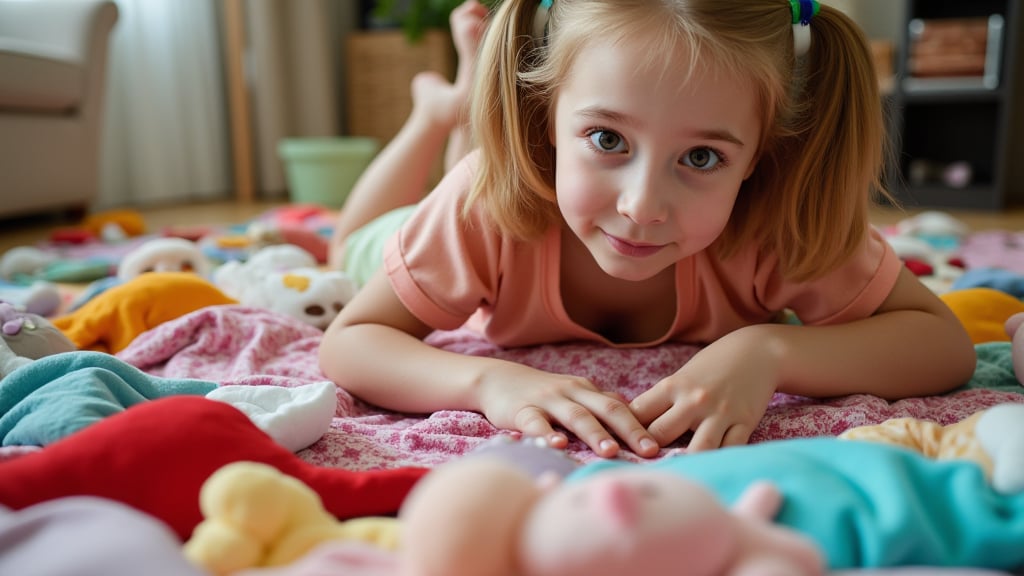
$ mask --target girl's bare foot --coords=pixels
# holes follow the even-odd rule
[[[437,72],[431,71],[417,73],[411,84],[411,89],[413,104],[412,116],[423,119],[436,128],[442,130],[446,133],[454,129],[459,119],[462,108],[466,101],[465,96],[450,82]]]
[[[447,131],[461,130],[465,121],[463,116],[471,87],[473,71],[485,25],[487,10],[478,0],[467,0],[454,9],[450,16],[450,27],[458,58],[458,67],[454,84],[449,82],[436,72],[428,71],[417,74],[412,81],[413,114],[426,119],[434,126],[442,127]]]
[[[468,90],[472,77],[478,50],[485,29],[488,10],[477,0],[466,0],[451,12],[449,19],[449,24],[458,59],[458,67],[455,80],[455,84]]]

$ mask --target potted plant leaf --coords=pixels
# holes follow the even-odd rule
[[[407,39],[414,43],[420,41],[427,30],[435,29],[448,31],[450,13],[464,0],[376,0],[372,16],[380,22],[390,22],[401,27]],[[499,0],[480,0],[483,5],[493,7]]]

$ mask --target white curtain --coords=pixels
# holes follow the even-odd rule
[[[232,192],[225,93],[217,2],[209,0],[116,0],[121,16],[110,40],[110,73],[104,123],[104,145],[99,204],[103,206],[140,205],[228,197]]]

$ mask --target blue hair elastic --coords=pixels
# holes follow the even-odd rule
[[[553,4],[553,0],[540,0],[539,4],[534,17],[533,35],[535,39],[540,40],[546,39],[549,12]]]
[[[804,26],[808,25],[813,17],[819,13],[820,9],[820,3],[816,0],[790,0],[790,5],[792,13],[792,24],[799,24]]]

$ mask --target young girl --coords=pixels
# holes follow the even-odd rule
[[[775,391],[821,398],[865,392],[889,399],[943,393],[967,381],[974,367],[973,348],[963,328],[941,301],[915,279],[867,222],[872,190],[881,190],[885,122],[869,50],[860,30],[840,12],[808,0],[505,0],[490,18],[473,78],[470,121],[477,150],[454,167],[386,244],[383,266],[328,328],[319,353],[325,375],[360,398],[390,410],[423,413],[445,409],[477,410],[496,425],[565,446],[569,431],[602,456],[613,457],[623,443],[638,455],[649,457],[690,430],[692,451],[746,443]],[[453,329],[467,323],[498,345],[510,347],[583,340],[616,347],[646,347],[676,340],[705,346],[684,366],[629,402],[604,394],[582,377],[548,373],[508,361],[454,354],[421,342],[434,329]],[[777,322],[787,308],[799,316],[801,326]]]

